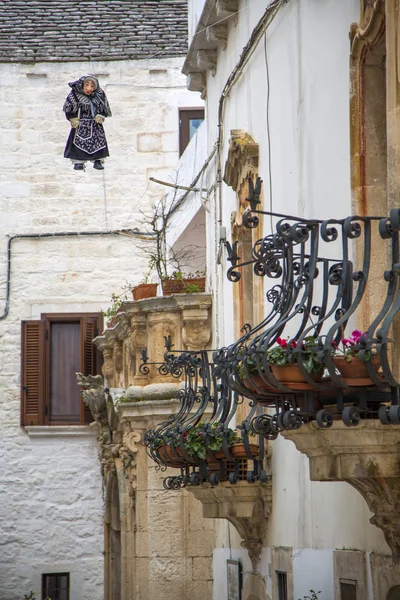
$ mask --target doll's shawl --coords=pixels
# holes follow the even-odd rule
[[[91,75],[85,75],[75,81],[68,84],[72,89],[64,104],[63,109],[66,114],[76,113],[80,105],[90,105],[92,117],[98,114],[108,117],[112,114],[105,92],[100,87],[97,78]],[[86,78],[89,77],[96,82],[97,87],[91,95],[87,96],[83,91],[83,84]]]

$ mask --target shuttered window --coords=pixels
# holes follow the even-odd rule
[[[21,410],[21,425],[46,425],[83,424],[91,421],[91,415],[82,402],[79,387],[76,381],[76,372],[81,372],[87,375],[100,373],[100,356],[92,341],[101,330],[102,322],[102,314],[65,315],[61,314],[44,314],[39,321],[22,321]]]

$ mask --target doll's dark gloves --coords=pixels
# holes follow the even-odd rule
[[[99,124],[103,123],[105,119],[105,117],[101,115],[96,115],[94,118],[95,122]]]
[[[79,118],[75,117],[69,119],[72,128],[78,128],[79,124]]]

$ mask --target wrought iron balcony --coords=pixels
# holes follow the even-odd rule
[[[379,419],[384,424],[400,424],[399,384],[392,366],[392,325],[400,307],[399,278],[400,270],[399,249],[400,209],[392,210],[388,218],[355,216],[328,220],[306,219],[258,210],[261,182],[258,178],[255,187],[250,179],[249,209],[243,215],[243,225],[250,229],[257,227],[260,214],[277,217],[276,232],[256,241],[248,260],[241,260],[237,244],[226,244],[230,266],[227,275],[230,281],[239,282],[243,268],[251,268],[256,276],[275,281],[265,292],[270,309],[260,324],[244,326],[242,337],[227,347],[212,351],[181,352],[172,350],[171,339],[166,339],[165,362],[159,364],[161,374],[183,379],[184,383],[180,391],[181,408],[178,414],[152,428],[145,436],[145,443],[151,456],[162,468],[171,467],[180,469],[180,475],[166,477],[165,487],[173,488],[228,481],[233,484],[240,480],[267,482],[269,478],[265,463],[264,440],[274,440],[280,431],[297,429],[314,419],[319,427],[330,428],[335,420],[342,419],[346,426],[356,426],[362,419]],[[364,308],[372,288],[368,281],[374,254],[374,245],[378,238],[387,245],[391,266],[381,274],[380,283],[372,282],[382,299],[376,315],[370,317],[370,307]],[[370,322],[364,331],[354,331],[348,340],[345,332],[360,314]],[[244,398],[250,399],[247,417],[236,424],[237,410]],[[233,425],[243,444],[243,459],[235,458]],[[203,455],[196,454],[193,439],[194,432],[202,440]],[[145,369],[149,359],[145,353],[142,357]],[[205,416],[211,405],[211,416]],[[360,268],[353,266],[361,261]]]
[[[283,429],[296,429],[314,418],[320,427],[330,427],[335,419],[341,418],[346,426],[357,425],[361,418],[379,418],[383,424],[400,424],[399,383],[393,368],[393,324],[400,307],[399,278],[400,271],[399,248],[400,209],[392,210],[388,218],[353,216],[343,219],[313,220],[257,210],[261,183],[258,179],[255,189],[250,185],[250,207],[242,218],[244,226],[251,229],[258,225],[259,215],[271,215],[278,218],[275,232],[254,243],[250,260],[240,260],[236,244],[226,244],[230,266],[227,275],[230,281],[239,282],[243,268],[251,268],[256,276],[276,281],[265,293],[270,309],[262,322],[253,326],[245,325],[243,337],[213,355],[216,369],[222,380],[232,391],[274,411],[273,415],[262,415],[252,423],[253,430],[272,440]],[[369,317],[369,324],[365,331],[355,331],[346,339],[346,328],[362,313],[364,318],[369,316],[369,309],[365,307],[372,290],[368,280],[372,262],[378,254],[373,244],[378,238],[386,243],[391,266],[381,274],[380,280],[372,282],[383,301],[376,315]],[[361,263],[360,268],[354,268],[354,256]]]
[[[165,361],[161,363],[150,363],[145,353],[142,358],[143,363],[141,370],[146,370],[148,364],[157,364],[160,374],[183,380],[182,386],[177,393],[181,403],[181,407],[177,414],[147,431],[144,437],[144,443],[152,459],[164,470],[168,467],[179,469],[181,473],[164,478],[164,486],[168,489],[177,489],[188,486],[196,486],[208,482],[213,486],[225,481],[234,484],[241,480],[264,483],[269,482],[269,476],[265,467],[265,441],[263,437],[255,434],[252,425],[254,418],[263,411],[253,402],[246,417],[235,427],[237,408],[244,401],[237,392],[233,392],[220,377],[210,355],[211,351],[188,352],[174,351],[171,338],[165,337]]]

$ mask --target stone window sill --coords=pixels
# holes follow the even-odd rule
[[[65,426],[25,426],[24,428],[30,437],[93,437],[97,435],[97,424],[95,423],[89,425]]]

